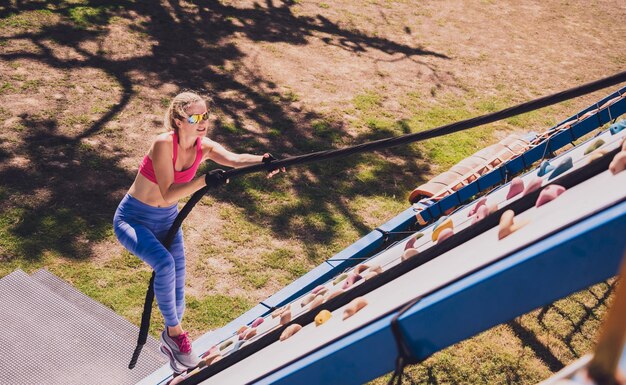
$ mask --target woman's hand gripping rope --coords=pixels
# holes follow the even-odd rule
[[[267,165],[268,171],[267,178],[270,178],[280,172],[286,172],[286,168],[284,167],[278,168],[272,167],[272,162],[278,160],[269,153],[265,153],[263,156],[262,162]]]
[[[218,187],[223,184],[228,183],[228,179],[226,179],[225,175],[225,171],[222,169],[215,169],[205,174],[205,182],[207,187],[214,188]]]

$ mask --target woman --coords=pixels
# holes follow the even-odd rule
[[[169,251],[161,244],[178,213],[178,200],[192,194],[207,185],[217,186],[225,182],[223,170],[215,170],[205,175],[195,178],[195,174],[201,162],[209,159],[219,164],[231,167],[240,167],[275,160],[270,154],[258,155],[232,153],[219,144],[205,137],[209,125],[207,103],[198,95],[191,92],[183,92],[174,98],[165,114],[164,125],[167,132],[157,136],[140,166],[134,182],[116,210],[114,218],[114,228],[117,238],[125,248],[151,266],[155,272],[154,289],[159,309],[165,320],[165,329],[161,335],[161,351],[170,358],[170,365],[175,372],[181,372],[198,364],[198,356],[192,352],[188,335],[181,326],[184,309],[185,260],[182,230],[178,231]],[[271,176],[279,171],[275,170],[267,175]]]

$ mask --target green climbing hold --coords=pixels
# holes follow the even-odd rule
[[[589,146],[587,148],[584,153],[584,155],[588,155],[590,153],[596,150],[606,143],[605,142],[605,141],[601,139],[599,139],[597,140]]]

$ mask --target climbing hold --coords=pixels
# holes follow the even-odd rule
[[[487,199],[488,198],[484,197],[480,199],[479,199],[473,207],[468,213],[468,217],[470,217],[476,214],[479,208],[485,205],[486,205]]]
[[[370,266],[365,264],[362,264],[357,266],[354,270],[355,273],[361,275],[362,277],[365,272],[367,272],[368,276],[371,272],[375,272],[377,274],[383,271],[380,265],[374,265]]]
[[[524,191],[524,184],[523,180],[519,177],[516,177],[511,180],[509,190],[506,196],[507,200],[512,198],[521,193]]]
[[[404,261],[417,255],[418,253],[419,255],[419,251],[416,249],[411,248],[404,251],[403,255],[402,253],[401,261]]]
[[[340,289],[336,291],[330,293],[326,299],[326,301],[329,301],[334,298],[338,296],[344,292],[344,290]]]
[[[283,312],[280,317],[280,325],[284,325],[291,321],[291,311],[289,310],[287,310]]]
[[[622,120],[613,124],[609,127],[609,131],[610,131],[612,135],[614,135],[620,132],[624,129],[626,128],[626,119],[624,120]]]
[[[420,232],[417,232],[409,239],[405,245],[405,250],[410,248],[414,248],[414,246],[417,240],[419,240],[424,234]]]
[[[314,300],[313,299],[316,297],[316,294],[310,293],[301,301],[300,306],[303,307],[304,307]]]
[[[324,295],[322,294],[318,294],[315,298],[310,304],[309,308],[312,309],[320,305],[324,302]]]
[[[221,354],[217,350],[209,354],[202,358],[206,365],[210,365],[214,362],[217,357],[221,357]]]
[[[258,317],[251,325],[252,328],[255,328],[262,324],[264,322],[264,318],[262,317]]]
[[[443,242],[445,240],[454,235],[454,231],[452,229],[448,228],[441,230],[437,239],[437,243]]]
[[[566,190],[563,186],[552,184],[554,185],[549,185],[544,188],[541,192],[536,202],[535,207],[539,207],[555,199],[560,195]]]
[[[539,168],[539,170],[537,176],[542,177],[548,173],[554,170],[554,166],[552,165],[551,165],[550,161],[546,160],[544,160],[541,164]]]
[[[502,215],[500,220],[499,227],[498,237],[500,240],[504,238],[518,230],[526,224],[527,222],[514,223],[514,219],[515,213],[511,210],[506,210]]]
[[[333,281],[333,285],[336,285],[349,276],[345,273],[340,275]]]
[[[317,293],[325,288],[325,286],[323,285],[318,285],[318,286],[314,288],[311,292],[313,294],[319,294]]]
[[[346,306],[346,307],[343,313],[343,320],[345,320],[349,318],[355,314],[363,308],[368,304],[366,299],[363,297],[358,297],[354,299]]]
[[[246,341],[242,340],[241,340],[234,343],[232,348],[228,353],[228,354],[232,354],[232,353],[237,351]]]
[[[593,152],[588,156],[588,163],[590,163],[594,161],[595,160],[600,158],[606,154],[606,151],[601,149]]]
[[[348,288],[358,281],[362,279],[362,276],[358,274],[350,274],[346,280],[344,282],[342,286],[343,291],[344,290]]]
[[[222,351],[229,347],[229,346],[233,344],[233,341],[231,340],[227,340],[229,341],[226,341],[220,345],[219,350]]]
[[[490,210],[487,206],[483,205],[478,209],[476,214],[473,218],[472,220],[472,224],[474,224],[478,222],[483,219],[490,214]]]
[[[246,325],[241,326],[237,331],[236,334],[240,335],[241,334],[245,332],[249,327]]]
[[[380,272],[376,271],[368,271],[364,276],[364,280],[366,280],[366,281],[380,274]]]
[[[558,176],[562,174],[573,167],[573,161],[571,157],[567,155],[560,163],[549,176],[548,180],[551,180]]]
[[[298,324],[293,324],[289,326],[281,333],[280,340],[281,341],[283,341],[289,338],[295,334],[302,329],[302,326]]]
[[[587,155],[592,152],[598,149],[603,145],[605,144],[605,141],[601,139],[597,139],[596,141],[587,147],[584,153],[584,155]]]
[[[614,175],[626,169],[626,150],[625,152],[624,150],[617,153],[611,162],[609,166],[609,169],[613,175]]]
[[[244,340],[248,340],[254,337],[257,333],[257,329],[255,328],[250,328],[249,330],[245,332],[243,339]]]
[[[201,357],[203,359],[219,351],[217,345],[213,345],[208,351],[204,353]]]
[[[447,217],[441,217],[435,224],[432,235],[431,234],[432,241],[436,241],[438,237],[440,232],[444,229],[448,228],[453,229],[453,223],[451,218]]]
[[[526,186],[524,191],[523,194],[524,196],[529,194],[537,190],[541,187],[543,183],[543,179],[539,177],[533,177]]]
[[[331,312],[325,309],[323,310],[322,310],[316,315],[315,320],[315,324],[316,326],[320,326],[331,318],[332,314]]]
[[[168,384],[169,385],[176,385],[180,383],[184,380],[189,377],[188,375],[184,374],[180,374],[172,379]]]
[[[281,315],[287,308],[287,306],[282,307],[275,310],[271,313],[271,317],[274,318],[275,318]]]

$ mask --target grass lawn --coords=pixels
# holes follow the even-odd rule
[[[477,2],[382,0],[318,2],[306,0],[256,2],[241,0],[151,2],[94,0],[10,1],[0,4],[0,277],[18,268],[29,272],[45,268],[138,325],[150,269],[118,244],[110,226],[116,206],[132,182],[153,137],[162,131],[162,113],[170,98],[187,88],[211,98],[212,126],[208,135],[235,152],[270,153],[280,157],[349,146],[372,140],[419,131],[490,112],[622,71],[626,66],[626,9],[618,0],[593,3],[517,1]],[[606,90],[554,106],[467,131],[406,146],[291,169],[285,174],[267,181],[263,175],[248,175],[203,198],[183,225],[187,254],[187,308],[184,325],[194,339],[208,330],[222,326],[408,207],[407,194],[416,186],[478,150],[514,132],[540,132],[612,91]],[[409,369],[418,384],[534,384],[592,349],[597,329],[611,299],[612,279],[536,310],[451,347]],[[156,336],[163,325],[155,305],[151,333]],[[388,376],[372,383],[386,383]]]

